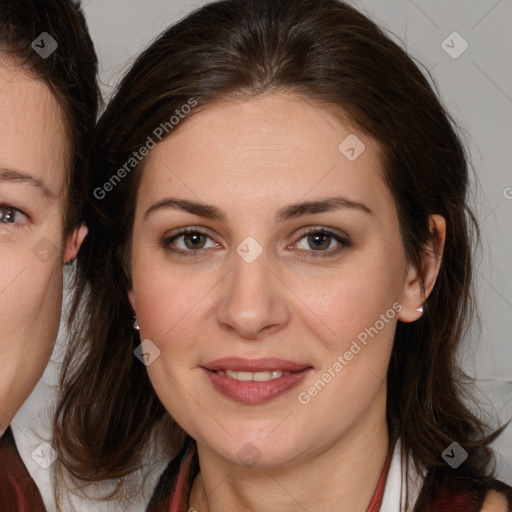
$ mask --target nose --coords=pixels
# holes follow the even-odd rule
[[[223,328],[235,333],[240,338],[255,340],[284,328],[290,320],[290,305],[288,289],[270,266],[264,251],[258,258],[250,262],[235,252],[234,257],[234,269],[228,273],[224,280],[223,296],[218,307],[217,314],[219,324]]]

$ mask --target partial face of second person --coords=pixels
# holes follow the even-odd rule
[[[328,112],[296,97],[282,94],[210,105],[186,121],[177,132],[158,145],[148,157],[138,192],[132,246],[132,289],[128,292],[140,326],[141,339],[151,339],[149,377],[162,402],[183,428],[197,440],[200,452],[228,464],[242,465],[246,456],[258,461],[259,467],[283,467],[318,456],[343,442],[345,454],[376,437],[385,438],[386,374],[397,320],[408,322],[417,320],[423,299],[418,271],[406,259],[393,198],[385,183],[377,144],[350,125],[342,123]],[[278,215],[287,205],[341,197],[338,209],[291,209],[288,215]],[[352,162],[339,150],[340,143],[353,133],[365,144],[365,150]],[[225,218],[207,218],[212,209],[193,212],[172,205],[175,199],[208,204]],[[425,261],[426,292],[432,288],[437,270],[436,259]],[[351,343],[366,329],[374,328],[365,345],[358,340],[359,350]],[[443,234],[443,219],[432,216],[431,223]],[[309,389],[321,379],[316,391]]]
[[[47,86],[32,77],[14,62],[2,59],[0,63],[0,190],[0,416],[0,434],[4,432],[18,409],[30,393],[41,376],[50,357],[58,329],[62,302],[63,262],[72,259],[78,250],[78,240],[84,236],[85,228],[76,231],[64,240],[64,207],[67,170],[69,166],[68,137],[61,108]]]

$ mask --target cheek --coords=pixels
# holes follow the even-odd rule
[[[384,394],[388,364],[392,348],[398,313],[402,306],[396,301],[397,293],[390,279],[387,287],[377,288],[374,284],[375,274],[368,273],[365,277],[353,274],[340,281],[338,285],[324,290],[323,298],[318,294],[318,301],[311,308],[324,306],[322,320],[329,326],[328,330],[316,322],[315,338],[320,341],[313,352],[322,354],[315,374],[298,389],[297,398],[299,412],[308,418],[308,432],[323,431],[335,435],[342,430],[348,430],[371,409],[371,404]],[[314,322],[312,314],[310,320]]]
[[[62,295],[62,267],[61,258],[62,244],[56,244],[45,234],[38,234],[30,240],[14,244],[12,240],[3,242],[0,253],[0,310],[2,325],[2,336],[15,336],[28,330],[39,332],[40,345],[55,330],[60,318]],[[57,236],[51,235],[53,240],[58,240]],[[51,331],[47,337],[46,330]]]
[[[19,276],[0,297],[0,306],[2,310],[2,317],[4,332],[12,332],[18,329],[25,331],[28,329],[40,331],[42,338],[46,338],[46,332],[48,328],[54,329],[58,325],[60,317],[62,296],[62,267],[58,265],[43,264],[35,262],[32,266],[27,266]]]
[[[28,396],[43,373],[52,352],[58,331],[62,299],[62,270],[60,266],[47,262],[43,264],[39,261],[27,266],[0,296],[0,320],[2,327],[0,337],[0,358],[2,362],[2,372],[0,372],[0,409],[8,412],[9,419],[13,417],[17,410]]]
[[[3,403],[13,414],[29,394],[42,374],[51,355],[59,327],[62,299],[62,268],[58,254],[51,256],[45,253],[42,260],[28,250],[11,253],[3,248],[0,255],[0,263],[3,269],[2,280],[8,279],[7,286],[0,295],[0,320],[2,327],[0,335],[0,351],[2,362],[2,371],[0,377],[0,408]],[[7,389],[11,390],[8,396],[1,394]]]
[[[329,350],[343,349],[345,345],[378,322],[377,327],[384,333],[389,333],[393,329],[387,324],[395,322],[397,306],[393,307],[400,295],[401,285],[399,266],[395,269],[377,262],[365,261],[361,260],[355,264],[342,265],[338,271],[320,279],[309,277],[294,281],[293,290],[300,299],[301,317],[308,322],[309,328],[317,333]],[[385,316],[385,326],[382,325],[381,315]]]
[[[180,279],[163,274],[148,272],[146,277],[134,275],[133,284],[137,316],[141,332],[158,345],[178,331],[182,331],[183,325],[192,323],[201,309],[201,299],[207,289],[203,283],[199,285],[193,278],[184,277]]]
[[[181,264],[170,263],[158,248],[141,245],[133,248],[131,265],[134,302],[141,335],[152,340],[157,346],[170,345],[185,345],[192,331],[196,332],[205,326],[205,308],[210,308],[213,299],[218,293],[216,286],[222,286],[222,282],[218,282],[222,275],[211,267],[185,263]]]

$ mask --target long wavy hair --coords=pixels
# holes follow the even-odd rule
[[[380,144],[386,181],[398,211],[401,234],[408,260],[419,267],[420,258],[430,238],[428,215],[440,214],[447,220],[446,242],[438,279],[425,305],[425,314],[418,322],[398,323],[387,377],[387,420],[392,438],[400,436],[405,462],[413,461],[417,468],[425,468],[433,482],[440,479],[446,465],[440,454],[455,440],[470,454],[460,470],[485,478],[493,456],[489,444],[496,436],[468,405],[470,380],[457,364],[457,350],[475,311],[472,287],[472,244],[478,240],[478,227],[468,204],[469,185],[467,156],[453,122],[428,80],[404,50],[367,17],[339,0],[223,0],[203,6],[164,32],[135,60],[99,121],[88,173],[82,184],[88,201],[84,218],[90,230],[78,256],[78,270],[71,318],[72,336],[61,379],[62,396],[55,420],[55,445],[61,461],[73,477],[89,482],[122,477],[139,468],[155,432],[163,432],[169,458],[183,445],[184,431],[170,418],[154,392],[144,366],[133,355],[141,340],[132,327],[133,313],[126,293],[130,285],[130,243],[136,195],[144,160],[130,168],[125,166],[163,123],[192,98],[199,104],[169,135],[215,101],[274,92],[290,92],[342,116]]]

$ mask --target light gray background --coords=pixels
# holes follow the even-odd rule
[[[360,0],[350,2],[400,39],[410,53],[430,71],[439,88],[442,99],[455,118],[463,127],[476,175],[477,191],[473,205],[479,218],[482,231],[481,261],[476,264],[478,296],[482,318],[481,333],[473,331],[461,354],[465,370],[478,378],[479,393],[494,421],[512,419],[512,280],[509,268],[512,251],[512,150],[512,58],[510,28],[512,17],[512,0],[427,0]],[[138,53],[170,24],[205,2],[178,0],[85,0],[84,5],[90,29],[100,58],[102,87],[106,99]],[[59,350],[65,342],[66,334],[61,331],[58,346],[43,379],[15,419],[18,442],[26,445],[24,457],[30,470],[42,483],[46,477],[31,461],[29,449],[36,441],[29,441],[28,427],[38,406],[51,398],[51,392],[47,388],[59,365]],[[512,485],[512,424],[495,446],[498,452],[499,477]],[[453,58],[442,48],[442,42],[456,30],[468,44],[467,50],[457,58]],[[463,42],[456,36],[447,39],[446,45],[452,46],[451,52],[461,49]]]

